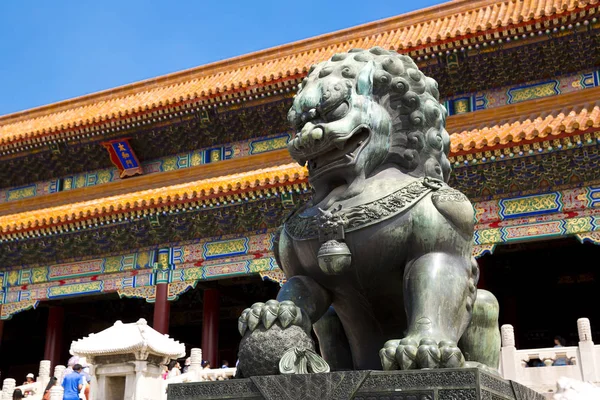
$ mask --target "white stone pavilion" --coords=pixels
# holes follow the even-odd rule
[[[92,377],[90,393],[91,398],[97,400],[131,400],[135,399],[158,400],[162,398],[161,365],[167,364],[170,360],[185,357],[185,346],[166,335],[161,334],[149,326],[144,318],[134,323],[125,324],[118,320],[111,328],[73,342],[70,349],[71,354],[86,358],[89,365]]]

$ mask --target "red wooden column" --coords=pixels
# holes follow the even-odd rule
[[[479,268],[479,279],[477,287],[479,289],[486,289],[488,288],[487,283],[487,275],[489,263],[486,262],[485,257],[480,257],[482,258],[477,259],[477,261]]]
[[[209,361],[212,368],[218,368],[218,344],[219,322],[219,291],[216,289],[208,289],[204,291],[203,300],[203,313],[202,350],[203,359]]]
[[[162,334],[168,334],[169,330],[170,308],[170,304],[168,301],[168,283],[160,283],[156,285],[156,298],[154,306],[154,321],[153,328]]]
[[[60,360],[62,348],[62,333],[64,325],[64,309],[61,307],[50,307],[48,315],[45,346],[44,355],[44,360],[50,360],[51,364],[51,371],[56,365],[60,365]]]
[[[0,320],[0,350],[2,347],[2,341],[4,325],[4,320]],[[1,310],[1,306],[0,304],[0,308]]]
[[[155,330],[163,334],[168,334],[169,330],[170,310],[170,304],[168,301],[168,289],[170,272],[169,257],[169,248],[164,248],[158,250],[158,268],[156,272],[156,292],[154,308],[153,327]]]

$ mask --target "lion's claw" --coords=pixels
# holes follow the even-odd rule
[[[277,319],[278,314],[279,310],[279,303],[274,300],[268,300],[264,307],[261,318],[262,323],[265,328],[269,329],[274,323]]]
[[[291,325],[296,325],[301,327],[306,330],[310,330],[310,323],[305,315],[300,308],[296,306],[293,302],[288,300],[280,302],[276,300],[270,300],[265,303],[254,303],[251,307],[244,310],[238,320],[238,330],[243,337],[248,329],[252,332],[262,324],[267,329],[271,328],[278,320],[283,329]]]
[[[385,343],[384,348],[380,350],[380,356],[382,364],[384,370],[402,370],[432,368],[450,368],[463,366],[465,361],[461,351],[454,342],[445,340],[437,341],[431,338],[422,338],[419,342],[412,338],[405,338],[401,340],[391,340]]]
[[[415,341],[408,339],[402,339],[399,344],[396,350],[395,355],[399,368],[403,370],[410,369],[415,369],[417,364],[417,359],[418,345]]]
[[[456,344],[450,341],[440,341],[439,345],[441,352],[441,363],[447,368],[453,368],[460,367],[464,365],[465,361],[464,357],[461,351]]]

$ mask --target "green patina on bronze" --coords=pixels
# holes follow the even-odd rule
[[[474,226],[473,208],[466,196],[447,185],[451,170],[448,158],[449,136],[445,129],[446,110],[439,102],[438,83],[422,74],[410,57],[379,48],[338,54],[312,68],[300,88],[287,117],[298,133],[288,145],[292,158],[309,168],[309,181],[314,191],[311,199],[288,217],[274,246],[276,259],[288,278],[276,300],[255,304],[240,316],[239,329],[244,338],[240,347],[240,370],[244,376],[262,375],[266,355],[255,342],[259,333],[278,354],[287,354],[279,372],[307,371],[304,365],[291,368],[290,364],[306,362],[299,354],[312,354],[309,331],[311,325],[319,339],[321,354],[333,370],[449,368],[465,366],[465,357],[459,346],[459,340],[468,360],[497,368],[499,348],[498,304],[490,293],[484,292],[481,300],[477,301],[478,266],[471,255]],[[306,336],[303,347],[295,350],[287,336],[300,334],[292,326],[300,327]],[[252,350],[246,349],[246,343],[253,343]]]

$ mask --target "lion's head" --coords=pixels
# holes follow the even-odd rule
[[[398,168],[405,173],[420,177],[426,176],[447,180],[452,169],[447,158],[449,147],[449,136],[445,129],[446,110],[439,102],[439,94],[435,80],[424,75],[410,57],[376,47],[370,50],[351,49],[348,53],[336,54],[329,60],[313,66],[301,85],[287,117],[298,133],[287,146],[293,158],[302,165],[308,164],[310,181],[313,186],[344,182],[349,184],[356,179],[368,177],[384,164]]]

